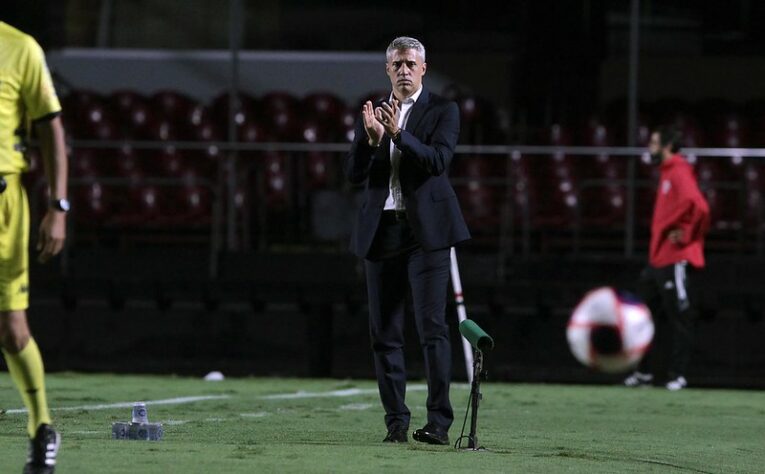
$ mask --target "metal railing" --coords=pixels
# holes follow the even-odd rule
[[[180,151],[195,151],[215,149],[220,153],[217,182],[206,182],[214,197],[212,222],[210,230],[211,277],[217,273],[217,256],[224,242],[227,250],[254,248],[265,249],[277,244],[311,245],[308,210],[309,192],[296,185],[292,191],[292,209],[288,209],[287,224],[271,222],[263,198],[263,170],[257,164],[258,152],[284,152],[296,170],[303,152],[322,152],[336,154],[333,159],[339,166],[349,147],[349,143],[260,143],[179,141],[73,140],[69,145],[74,149],[117,149],[128,146],[136,150],[159,150],[170,148]],[[475,181],[484,186],[494,186],[503,192],[493,248],[500,260],[517,252],[526,255],[533,253],[534,235],[542,235],[534,224],[529,204],[531,198],[526,188],[526,206],[516,206],[514,191],[516,176],[511,167],[511,161],[525,158],[540,160],[562,155],[590,159],[604,155],[625,160],[626,171],[622,179],[582,179],[575,190],[576,195],[591,187],[618,186],[624,189],[626,201],[624,205],[622,255],[629,257],[636,255],[636,195],[639,188],[653,186],[653,182],[637,179],[637,161],[647,155],[645,148],[629,147],[607,147],[500,145],[458,145],[455,155],[457,160],[465,156],[482,156],[505,161],[507,166],[504,176],[454,176],[451,181],[458,188]],[[765,158],[765,149],[741,148],[687,148],[682,152],[692,160],[700,158],[725,158],[743,160]],[[583,224],[579,208],[571,220],[568,250],[573,253],[581,251]],[[232,201],[237,198],[231,187],[243,185],[238,178],[248,177],[252,172],[259,187],[251,189],[244,183],[250,195],[245,208]],[[331,189],[350,199],[358,190],[342,179],[338,165]],[[286,225],[298,239],[291,242],[274,236],[273,225]],[[761,214],[754,232],[757,237],[757,254],[763,253],[763,220]],[[715,183],[716,187],[742,190],[746,183],[738,182]],[[253,227],[257,229],[257,245],[252,245],[250,231]],[[83,180],[75,175],[72,182],[75,186]],[[345,246],[345,241],[336,243],[338,249]]]

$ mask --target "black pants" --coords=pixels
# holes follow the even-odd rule
[[[641,273],[638,286],[638,293],[642,300],[650,307],[658,331],[659,321],[666,318],[670,322],[672,350],[668,376],[672,379],[685,374],[689,363],[693,338],[694,326],[697,319],[696,296],[694,292],[694,283],[698,271],[684,261],[673,265],[659,268],[648,266]],[[651,355],[657,352],[655,344],[641,362],[638,370],[645,373],[651,373]]]
[[[373,245],[374,252],[364,261],[368,289],[370,333],[380,396],[385,412],[385,423],[389,430],[395,426],[408,429],[411,415],[405,402],[406,388],[406,373],[404,355],[404,318],[407,293],[411,291],[415,320],[423,353],[428,384],[427,421],[448,431],[453,421],[453,411],[448,397],[451,375],[451,349],[445,313],[450,266],[450,249],[426,252],[416,245],[406,220],[395,220],[386,212]]]

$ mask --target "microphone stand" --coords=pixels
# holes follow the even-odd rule
[[[486,378],[486,374],[483,370],[483,352],[475,348],[474,353],[473,376],[468,409],[470,412],[470,431],[468,436],[464,436],[465,423],[463,423],[462,433],[455,444],[455,448],[471,451],[480,451],[486,449],[479,446],[477,432],[478,411],[482,395],[480,391],[480,385],[482,378]],[[467,439],[467,447],[463,449],[462,444],[462,439]]]

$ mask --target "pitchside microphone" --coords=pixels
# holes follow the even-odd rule
[[[493,339],[472,320],[466,319],[460,323],[459,328],[460,333],[468,340],[474,349],[484,352],[493,349],[494,345]]]

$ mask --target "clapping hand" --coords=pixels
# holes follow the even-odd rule
[[[398,100],[394,99],[389,103],[385,102],[379,107],[375,108],[375,117],[378,123],[382,125],[386,134],[390,137],[394,137],[399,131],[399,127],[398,125],[400,113],[400,104]]]
[[[383,126],[376,118],[374,109],[371,101],[367,101],[362,108],[362,113],[364,125],[369,140],[368,142],[370,146],[378,146],[385,131]]]

